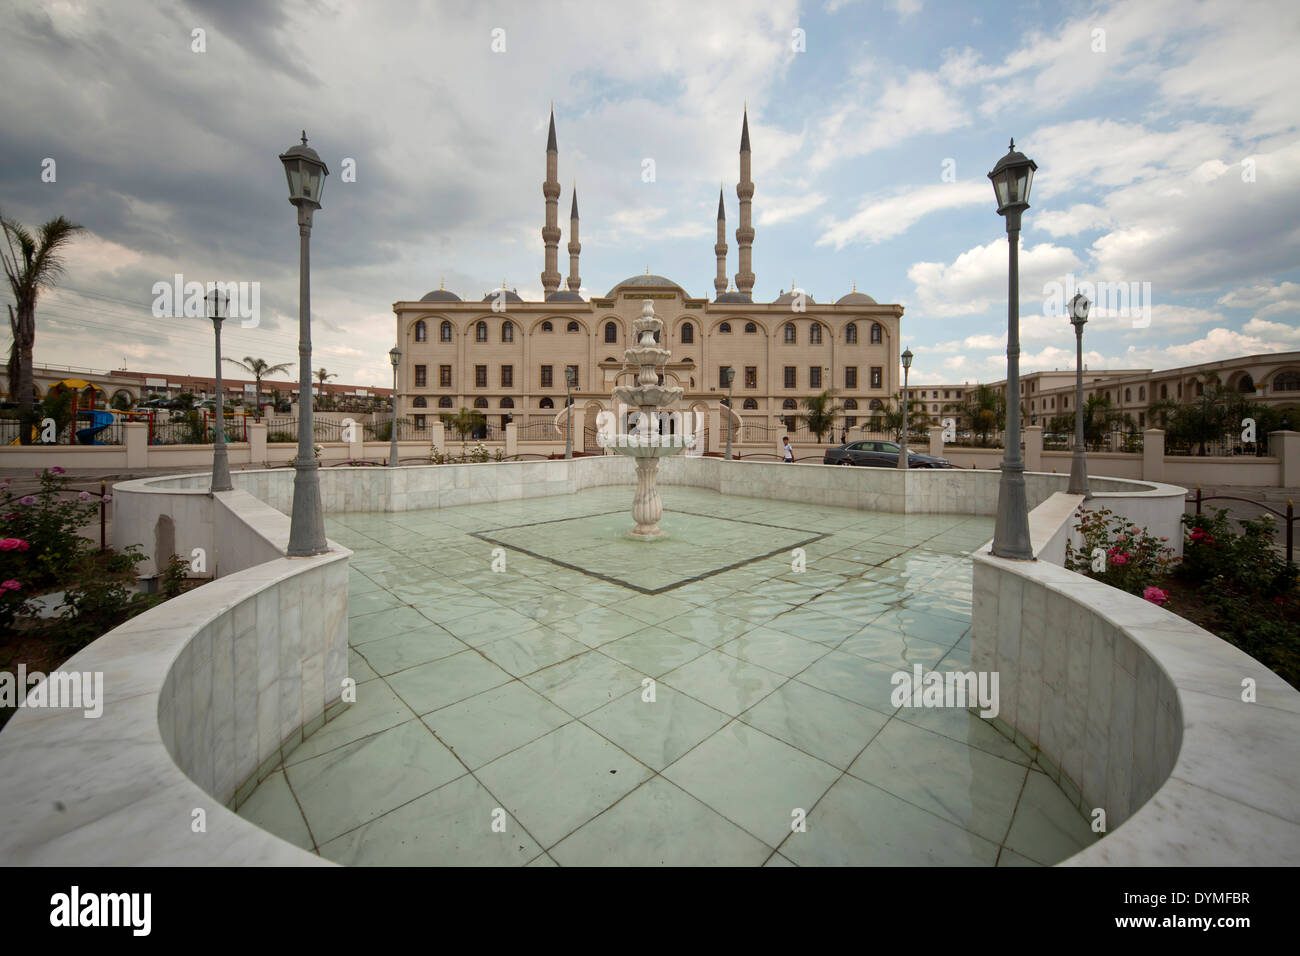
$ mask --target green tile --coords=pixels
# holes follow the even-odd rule
[[[889,720],[887,716],[811,686],[791,681],[742,714],[741,720],[805,752],[841,769],[846,769]]]
[[[661,681],[729,715],[734,716],[751,707],[787,680],[784,676],[718,651],[711,651],[662,676]]]
[[[467,698],[511,679],[509,674],[473,650],[467,650],[458,654],[407,669],[387,678],[391,687],[416,714],[421,715]]]
[[[583,722],[654,770],[661,770],[728,722],[729,716],[665,685],[656,686],[653,701],[646,700],[648,689],[635,690],[585,715]]]

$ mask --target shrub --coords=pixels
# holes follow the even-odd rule
[[[1274,547],[1274,522],[1268,513],[1259,518],[1241,520],[1241,534],[1235,533],[1227,509],[1211,508],[1212,514],[1182,515],[1186,532],[1183,560],[1177,571],[1179,577],[1201,587],[1212,585],[1259,598],[1285,596],[1296,588],[1296,571]]]
[[[1116,588],[1141,596],[1160,578],[1167,574],[1173,563],[1173,551],[1159,538],[1106,509],[1087,511],[1081,508],[1076,513],[1080,519],[1075,529],[1083,539],[1082,548],[1076,549],[1071,541],[1066,544],[1066,568],[1098,579]]]
[[[13,492],[7,479],[0,484],[0,537],[25,542],[25,547],[0,548],[0,582],[17,581],[21,587],[5,591],[11,602],[15,593],[33,594],[61,580],[70,566],[89,550],[91,543],[77,532],[97,514],[99,504],[94,500],[83,501],[65,494],[67,481],[61,468],[45,469],[40,475],[40,489],[35,494],[19,496]]]

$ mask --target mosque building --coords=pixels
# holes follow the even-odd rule
[[[590,445],[599,412],[612,409],[611,388],[632,378],[621,357],[632,342],[632,324],[649,298],[663,323],[671,360],[661,371],[666,383],[684,388],[681,409],[715,414],[727,398],[726,372],[733,369],[734,405],[745,433],[759,440],[787,431],[804,440],[795,417],[803,410],[799,401],[833,387],[844,416],[835,429],[859,427],[899,389],[901,304],[880,304],[855,288],[831,304],[822,304],[802,290],[785,291],[771,303],[754,303],[751,154],[747,110],[742,121],[739,180],[738,270],[729,289],[725,213],[721,192],[717,215],[716,272],[713,298],[693,294],[668,278],[648,272],[617,281],[604,296],[581,297],[579,215],[576,188],[570,204],[569,274],[563,289],[558,267],[560,186],[555,121],[552,109],[546,152],[545,202],[543,300],[527,301],[503,285],[477,301],[467,301],[441,287],[416,300],[393,303],[400,356],[397,410],[421,432],[440,415],[468,408],[481,410],[493,431],[511,420],[524,430],[553,422],[566,403],[566,374],[574,376],[575,434],[582,424]]]

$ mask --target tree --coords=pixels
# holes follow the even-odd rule
[[[35,334],[35,310],[40,291],[52,288],[63,271],[62,249],[84,228],[61,216],[42,224],[36,238],[20,223],[0,216],[0,227],[3,231],[6,249],[0,249],[0,259],[15,302],[10,314],[12,341],[8,366],[10,397],[17,402],[20,420],[19,437],[23,445],[32,444],[31,427],[35,422],[33,410],[34,387],[33,374],[33,354]]]
[[[873,413],[871,424],[872,430],[883,431],[893,435],[895,441],[901,441],[903,428],[903,409],[901,392],[893,396],[894,405]],[[917,425],[926,419],[925,403],[919,399],[911,398],[907,402],[909,431],[916,431]]]
[[[284,373],[292,367],[292,363],[282,363],[272,366],[262,359],[246,356],[242,361],[230,358],[223,359],[242,369],[254,377],[256,385],[255,403],[256,407],[256,420],[260,421],[262,403],[261,399],[263,378],[271,375]]]
[[[987,445],[989,435],[1003,428],[1005,423],[1006,409],[1006,401],[1004,396],[990,386],[981,384],[968,392],[965,403],[960,408],[959,414],[963,430],[979,436],[983,445]]]
[[[1221,440],[1230,432],[1240,427],[1243,407],[1240,394],[1231,392],[1223,388],[1216,373],[1210,372],[1200,384],[1201,394],[1185,402],[1167,399],[1154,402],[1149,410],[1152,421],[1165,429],[1171,444],[1188,446],[1197,445],[1199,456],[1207,455],[1207,444]]]
[[[470,434],[486,425],[486,419],[482,412],[477,410],[472,410],[462,407],[457,414],[444,413],[439,416],[444,425],[456,431],[463,444]]]
[[[1086,399],[1083,411],[1085,444],[1098,445],[1104,441],[1106,435],[1114,431],[1127,420],[1131,421],[1127,415],[1112,407],[1109,399],[1104,396],[1094,395]]]
[[[826,389],[818,395],[802,399],[801,403],[807,412],[797,417],[802,419],[812,433],[816,436],[817,442],[821,443],[825,434],[833,430],[836,415],[843,411],[842,407],[833,403],[834,389]]]

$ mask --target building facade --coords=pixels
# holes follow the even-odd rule
[[[543,301],[526,301],[503,285],[477,301],[466,301],[444,288],[393,305],[400,350],[398,414],[413,421],[417,432],[444,414],[477,408],[495,428],[510,420],[523,427],[554,423],[565,407],[567,371],[574,375],[575,422],[593,436],[598,413],[613,409],[610,392],[616,384],[628,384],[634,372],[623,363],[623,351],[632,346],[632,325],[648,298],[665,326],[663,345],[672,351],[671,361],[660,371],[666,383],[684,388],[681,410],[709,412],[727,400],[726,371],[735,370],[731,391],[743,436],[760,442],[783,428],[799,433],[795,417],[803,412],[801,400],[832,387],[845,416],[836,429],[861,427],[872,410],[886,405],[899,387],[899,330],[903,306],[879,303],[855,289],[831,304],[820,304],[803,290],[784,291],[771,303],[753,302],[750,142],[746,115],[742,122],[740,161],[737,291],[728,291],[724,204],[719,198],[714,298],[696,296],[669,278],[648,273],[618,281],[604,296],[580,297],[577,195],[571,200],[568,287],[561,290],[558,266],[558,151],[552,114],[547,147],[544,242]]]

